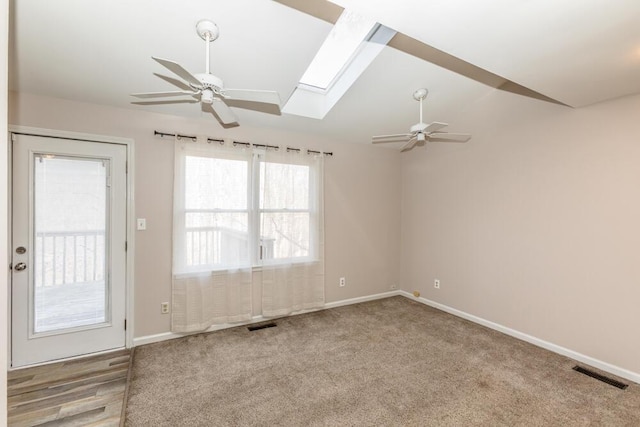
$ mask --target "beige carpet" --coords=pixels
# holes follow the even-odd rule
[[[241,327],[144,346],[136,348],[126,416],[126,426],[424,426],[513,425],[530,426],[562,426],[595,425],[640,426],[640,386],[633,383],[624,391],[572,370],[574,361],[402,297],[401,296],[276,320],[278,327],[251,332]]]

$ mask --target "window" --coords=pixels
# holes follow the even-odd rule
[[[311,241],[310,228],[311,214],[309,202],[310,166],[304,165],[286,164],[260,161],[259,166],[260,170],[259,177],[260,190],[259,195],[259,219],[260,227],[261,259],[266,261],[304,259],[310,257]]]
[[[249,249],[248,233],[249,229],[249,211],[247,197],[248,192],[249,168],[248,162],[243,160],[187,155],[185,159],[184,216],[185,266],[192,270],[202,267],[219,269],[248,263]]]
[[[269,152],[252,153],[247,150],[234,149],[197,150],[190,146],[180,150],[181,159],[176,170],[175,249],[174,260],[176,273],[232,269],[243,267],[315,261],[318,255],[316,226],[318,203],[319,176],[312,157],[306,154],[274,154],[272,160]]]

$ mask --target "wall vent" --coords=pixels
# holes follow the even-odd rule
[[[276,327],[277,325],[276,323],[272,322],[268,323],[264,323],[259,325],[250,326],[249,325],[247,329],[250,331],[254,331],[269,328]]]
[[[574,370],[581,373],[603,382],[623,390],[627,388],[628,385],[614,379],[610,378],[588,369],[578,366],[574,366],[573,369]]]

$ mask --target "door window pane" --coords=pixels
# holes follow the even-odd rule
[[[100,159],[53,157],[49,155],[36,155],[34,167],[34,263],[33,298],[34,332],[38,333],[108,322],[107,308],[108,292],[106,261],[107,245],[105,238],[106,233],[108,200],[107,191],[108,161]]]

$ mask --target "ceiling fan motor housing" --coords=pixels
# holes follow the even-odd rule
[[[199,90],[211,89],[214,93],[218,95],[222,95],[222,91],[224,87],[223,81],[219,78],[211,74],[202,73],[200,74],[195,74],[195,76],[201,83],[201,87],[196,87],[193,85],[191,85],[194,89]]]

